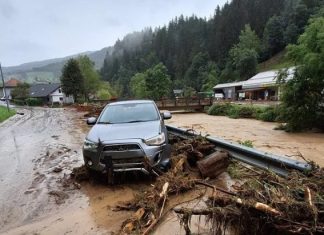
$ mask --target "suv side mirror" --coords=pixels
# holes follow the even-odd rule
[[[90,125],[95,125],[96,121],[97,123],[97,118],[93,117],[91,117],[87,119],[87,124]]]
[[[172,118],[172,114],[168,111],[162,113],[163,119],[168,120],[166,119],[171,119]]]

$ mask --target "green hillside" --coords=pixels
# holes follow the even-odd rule
[[[294,66],[294,63],[287,58],[286,54],[286,50],[282,50],[284,51],[280,52],[274,56],[267,60],[261,63],[259,63],[257,68],[258,72],[261,72],[271,70],[278,70]]]

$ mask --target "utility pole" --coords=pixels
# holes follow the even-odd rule
[[[1,63],[0,64],[0,69],[3,85],[3,89],[6,102],[7,106],[8,112],[10,111],[9,106],[9,97],[7,97],[5,84],[3,75]]]

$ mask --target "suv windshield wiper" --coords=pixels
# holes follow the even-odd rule
[[[97,123],[98,124],[113,124],[111,122],[107,121],[108,122],[102,121]]]
[[[142,122],[146,122],[151,120],[133,120],[125,123],[131,123]]]

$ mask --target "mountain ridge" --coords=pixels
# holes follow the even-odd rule
[[[5,79],[6,81],[12,77],[16,78],[16,79],[30,83],[39,82],[57,82],[61,73],[61,71],[66,61],[71,58],[75,58],[82,55],[87,55],[95,64],[95,69],[100,69],[102,66],[107,53],[111,53],[114,47],[108,46],[110,47],[105,47],[99,50],[92,51],[88,51],[62,57],[43,60],[29,62],[18,65],[12,66],[2,67]]]

